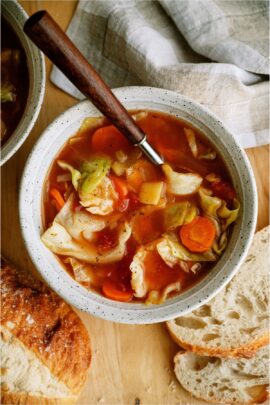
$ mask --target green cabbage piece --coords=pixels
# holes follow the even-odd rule
[[[234,199],[233,202],[233,209],[231,210],[228,208],[225,201],[222,202],[222,206],[221,207],[218,211],[218,216],[223,219],[226,220],[224,226],[223,224],[223,229],[226,230],[230,224],[236,220],[238,216],[240,208],[240,202],[236,199]]]
[[[75,169],[69,164],[63,161],[57,161],[58,164],[62,169],[70,171],[72,178],[72,183],[75,189],[78,191],[81,196],[85,196],[89,194],[100,184],[103,179],[107,174],[109,170],[111,165],[111,161],[106,158],[97,158],[92,160],[84,162],[81,166],[79,170]]]
[[[214,252],[218,254],[219,256],[224,251],[226,247],[228,242],[227,233],[225,230],[221,235],[219,239],[220,240],[215,240],[213,244],[213,248]]]
[[[72,179],[72,183],[76,191],[77,189],[78,191],[79,181],[81,178],[81,172],[76,169],[75,169],[69,164],[63,161],[58,160],[57,163],[63,170],[68,170],[71,174]]]
[[[223,220],[222,227],[223,230],[226,230],[230,224],[236,220],[238,216],[240,208],[240,202],[236,199],[233,200],[233,209],[229,209],[225,201],[217,197],[212,196],[212,192],[210,190],[200,187],[198,192],[200,197],[201,206],[203,211],[207,216],[215,218],[219,220]]]
[[[218,215],[217,211],[221,206],[222,205],[222,201],[220,198],[212,196],[212,192],[209,190],[202,187],[200,187],[198,192],[200,197],[201,207],[205,214],[211,217],[217,217]]]
[[[1,103],[12,102],[16,100],[16,97],[15,88],[12,84],[8,82],[5,82],[1,84]]]
[[[158,244],[157,249],[162,258],[163,254],[163,251],[166,256],[169,252],[169,255],[174,257],[179,260],[188,261],[200,262],[211,261],[216,261],[217,257],[212,250],[202,253],[192,253],[185,248],[178,240],[174,234],[167,234],[162,241]]]
[[[169,230],[177,227],[191,222],[195,217],[197,213],[197,210],[196,206],[188,201],[184,201],[176,203],[175,203],[166,207],[164,211],[164,224],[166,229]]]
[[[99,185],[110,169],[111,161],[105,158],[99,158],[88,162],[84,162],[80,168],[81,176],[79,183],[79,193],[83,195],[88,195]]]

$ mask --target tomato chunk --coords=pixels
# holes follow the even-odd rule
[[[211,184],[211,188],[213,191],[214,195],[226,201],[230,201],[236,198],[236,193],[232,186],[229,183],[221,181],[218,181]]]

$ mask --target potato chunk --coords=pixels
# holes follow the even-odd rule
[[[163,188],[164,184],[165,183],[161,181],[157,181],[155,182],[146,182],[142,184],[139,193],[139,199],[141,203],[147,204],[156,205],[159,203]]]

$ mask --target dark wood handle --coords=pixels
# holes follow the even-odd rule
[[[144,132],[140,129],[124,107],[114,95],[99,75],[70,40],[49,14],[45,11],[38,11],[27,20],[24,26],[24,31],[31,39],[47,56],[67,77],[86,97],[90,99],[97,108],[126,136],[131,143],[135,145],[141,142],[145,136]]]

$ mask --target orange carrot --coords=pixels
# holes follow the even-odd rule
[[[65,202],[65,201],[60,193],[56,188],[52,188],[50,191],[50,194],[53,198],[54,199],[57,210],[60,211],[63,206],[64,206]]]
[[[108,176],[110,177],[113,183],[114,187],[118,194],[120,199],[125,198],[127,195],[129,191],[127,185],[126,181],[123,179],[119,177],[112,175]]]
[[[216,234],[216,229],[214,223],[209,219],[205,217],[198,216],[190,223],[185,225],[180,228],[180,238],[184,246],[192,252],[205,252],[210,249],[214,241]]]
[[[127,151],[130,147],[128,140],[122,134],[118,129],[111,125],[109,126],[101,127],[95,131],[92,137],[92,149],[97,152],[102,152],[106,153],[113,154],[117,151],[122,150]]]
[[[128,302],[132,300],[133,296],[133,292],[131,291],[125,291],[118,288],[117,284],[113,281],[109,279],[108,279],[103,283],[102,290],[103,294],[108,298],[115,300],[124,302]]]

